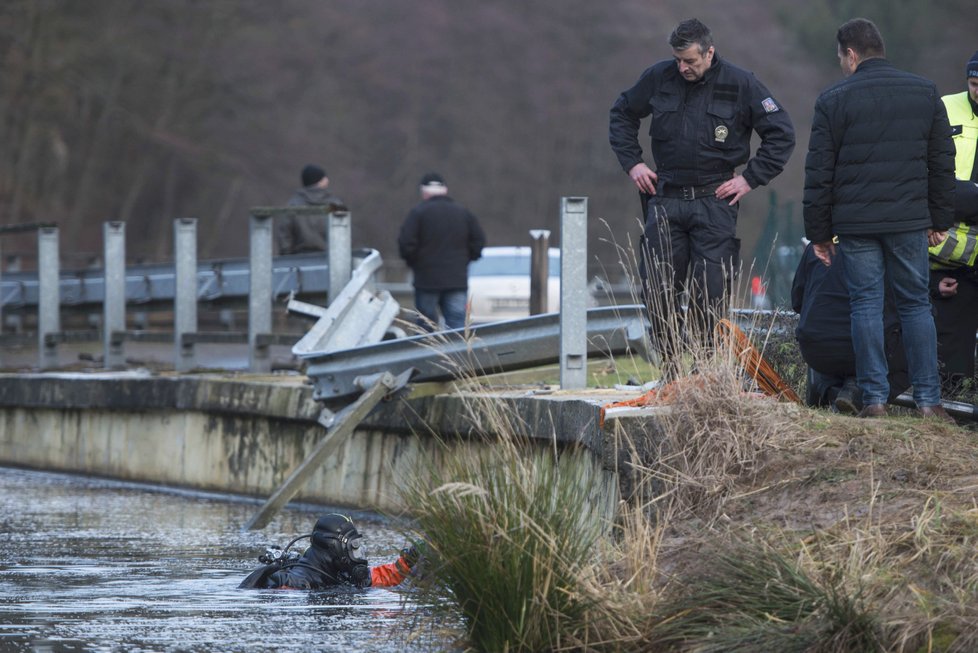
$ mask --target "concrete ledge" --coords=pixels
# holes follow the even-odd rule
[[[0,374],[0,407],[84,409],[93,408],[112,411],[183,410],[235,414],[304,421],[315,420],[323,407],[312,398],[312,388],[297,376],[219,375],[153,375],[148,372],[121,372],[117,373],[84,374],[45,373],[41,374]]]
[[[325,432],[316,420],[324,406],[312,399],[312,388],[299,376],[215,375],[156,375],[132,372],[92,374],[0,374],[0,464],[12,465],[267,497],[312,449]],[[406,474],[416,471],[419,460],[438,460],[440,447],[432,433],[474,450],[485,445],[476,435],[493,431],[501,421],[518,434],[537,440],[548,449],[585,447],[593,453],[594,472],[606,476],[606,500],[613,504],[620,486],[627,491],[627,478],[618,474],[625,465],[613,431],[599,426],[600,405],[623,396],[619,393],[565,393],[546,390],[502,390],[404,399],[403,395],[382,403],[313,477],[296,499],[300,500],[385,510],[402,510],[397,489]]]

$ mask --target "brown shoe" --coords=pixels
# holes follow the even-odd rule
[[[942,405],[936,405],[934,406],[922,406],[917,411],[919,416],[925,418],[938,418],[950,424],[956,425],[956,421],[945,410]]]
[[[857,416],[861,418],[871,418],[884,417],[888,414],[885,405],[881,404],[869,404],[864,406]]]

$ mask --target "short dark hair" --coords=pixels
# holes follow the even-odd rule
[[[851,49],[862,58],[877,57],[885,57],[885,47],[882,35],[879,30],[873,22],[864,18],[853,18],[838,28],[837,39],[840,50],[844,53],[847,49]]]
[[[713,38],[710,29],[697,19],[693,18],[681,22],[673,31],[669,38],[669,43],[674,50],[684,50],[694,44],[698,44],[701,54],[705,53],[713,44]]]

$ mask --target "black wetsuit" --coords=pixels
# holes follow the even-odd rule
[[[315,590],[342,585],[351,585],[357,587],[368,587],[371,583],[370,568],[365,564],[357,564],[342,570],[337,566],[327,552],[313,546],[308,548],[299,559],[281,564],[266,565],[252,572],[239,586],[240,588],[257,589],[294,589]]]

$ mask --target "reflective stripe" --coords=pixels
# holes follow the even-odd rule
[[[948,231],[947,238],[941,243],[929,249],[932,267],[961,266],[974,266],[978,253],[978,225],[970,225],[966,223],[960,222],[954,225],[952,229]]]

